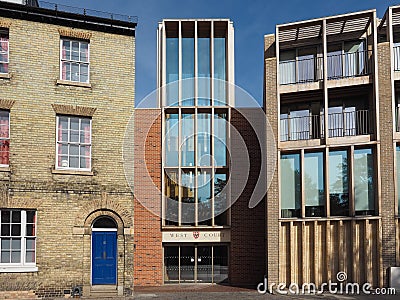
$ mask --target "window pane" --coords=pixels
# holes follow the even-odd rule
[[[218,113],[214,115],[214,145],[215,149],[213,154],[216,166],[227,166],[227,153],[226,142],[227,120],[227,113]]]
[[[77,156],[79,155],[79,146],[77,145],[70,145],[70,153],[68,154],[72,155]],[[71,136],[72,138],[72,135]]]
[[[88,62],[88,54],[89,56],[88,49],[88,43],[82,42],[81,41],[80,57],[80,61],[84,62]]]
[[[34,211],[28,211],[26,212],[27,218],[27,223],[35,223],[36,221],[36,212]]]
[[[212,225],[212,200],[211,202],[212,196],[212,191],[211,172],[208,170],[198,170],[197,182],[198,186],[197,192],[198,210],[198,220],[200,225]]]
[[[21,251],[12,251],[11,256],[11,263],[20,263],[21,261]]]
[[[210,54],[210,38],[198,38],[198,78],[199,76],[198,83],[198,106],[207,105],[205,106],[211,105],[210,101],[211,97],[210,90],[210,78],[211,70],[210,61],[211,63]]]
[[[304,186],[306,202],[305,212],[307,217],[320,217],[325,215],[325,210],[324,169],[324,156],[323,152],[318,152],[314,153],[304,153]]]
[[[355,209],[357,215],[369,215],[374,214],[375,207],[374,200],[375,202],[374,191],[374,175],[373,158],[372,149],[355,149],[354,152],[354,187]]]
[[[182,223],[194,225],[195,219],[195,188],[194,190],[195,183],[194,170],[182,170],[181,178],[182,182],[181,186],[182,200]]]
[[[1,249],[4,250],[9,250],[11,245],[10,240],[11,239],[7,239],[3,238],[1,240]]]
[[[211,166],[211,114],[207,113],[199,113],[197,116],[198,119],[197,124],[197,151],[198,161],[197,166]]]
[[[19,239],[12,239],[11,243],[11,247],[12,251],[17,250],[21,250],[21,240]]]
[[[26,225],[26,232],[27,230],[26,235],[29,236],[34,236],[35,234],[35,225],[33,224],[30,224]]]
[[[226,246],[214,246],[213,249],[214,258],[213,259],[213,270],[214,282],[219,283],[223,282],[228,280],[228,247]]]
[[[62,62],[62,79],[67,80],[71,80],[71,63],[67,62]]]
[[[182,165],[185,166],[194,166],[195,162],[194,161],[195,157],[194,146],[195,148],[194,142],[195,144],[194,133],[194,114],[183,114],[182,117],[182,134],[181,149]]]
[[[182,106],[193,106],[194,104],[194,45],[194,38],[182,38],[182,80],[183,78],[182,85]]]
[[[71,130],[70,133],[70,142],[75,143],[79,143],[79,131]]]
[[[4,223],[9,223],[11,219],[10,220],[11,211],[10,211],[5,210],[1,211],[1,222]]]
[[[166,147],[165,154],[166,162],[166,166],[178,166],[178,147],[179,143],[178,134],[178,128],[179,115],[177,114],[166,114],[166,134],[165,141]]]
[[[66,156],[61,156],[59,162],[59,166],[65,168],[69,166],[68,157]]]
[[[300,217],[301,191],[300,168],[300,154],[281,154],[281,181],[282,185],[281,190],[281,201],[282,217]]]
[[[2,251],[1,254],[1,263],[10,263],[10,251]]]
[[[69,163],[69,167],[74,168],[79,168],[79,158],[77,157],[70,157]]]
[[[72,63],[71,66],[71,80],[74,81],[79,81],[79,64],[75,63]]]
[[[11,231],[10,233],[11,226],[8,224],[2,224],[1,227],[1,236],[10,236],[10,235]]]
[[[12,211],[12,222],[15,223],[20,223],[21,221],[21,211]]]
[[[61,154],[66,155],[68,155],[68,145],[63,145],[65,144],[59,146],[61,146]]]
[[[19,224],[12,224],[11,227],[11,235],[14,236],[21,236],[21,225]]]
[[[179,79],[178,75],[179,71],[179,45],[178,38],[167,38],[166,41],[166,84],[177,81]],[[178,84],[170,84],[166,86],[167,106],[174,105],[178,105]]]
[[[226,82],[225,84],[226,76],[226,57],[225,42],[225,38],[214,38],[214,78],[219,80],[214,80],[214,101],[215,101],[214,105],[225,105],[226,101]]]
[[[166,222],[165,220],[166,225],[178,225],[178,208],[179,194],[178,173],[176,170],[166,170],[165,173],[165,214]]]
[[[219,226],[228,225],[228,215],[227,208],[228,210],[227,194],[227,190],[225,189],[227,181],[227,174],[220,173],[222,174],[215,174],[214,177],[214,212],[215,220],[214,218],[215,225]]]
[[[88,82],[88,65],[85,64],[81,64],[80,67],[80,82]]]
[[[70,59],[70,41],[64,40],[62,42],[62,59]]]
[[[169,283],[178,282],[179,280],[179,246],[169,246],[164,248],[164,255],[165,277],[165,283]]]
[[[333,151],[329,153],[329,178],[330,190],[329,188],[330,196],[330,205],[331,215],[336,216],[349,216],[349,204],[348,181],[348,170],[347,151]]]
[[[80,160],[80,168],[85,168],[89,169],[90,167],[90,158],[88,157],[81,157]]]
[[[35,251],[27,251],[26,254],[26,260],[25,258],[26,263],[34,263],[35,261]]]

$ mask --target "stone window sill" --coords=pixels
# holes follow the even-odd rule
[[[0,73],[0,79],[11,79],[11,74],[7,73]]]
[[[0,172],[11,172],[11,168],[10,170],[9,166],[1,166],[0,164]]]
[[[92,85],[90,83],[86,83],[71,81],[61,80],[57,80],[56,83],[58,85],[74,86],[79,87],[88,88],[92,88]]]
[[[7,267],[3,266],[5,267],[0,267],[0,273],[23,273],[34,272],[38,272],[38,267],[34,266],[29,267],[23,266],[25,267]]]
[[[52,174],[65,175],[70,175],[87,176],[94,176],[93,172],[89,171],[74,170],[62,169],[53,169],[52,172]]]

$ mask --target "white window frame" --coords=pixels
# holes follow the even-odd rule
[[[60,40],[60,72],[59,76],[60,80],[82,83],[90,83],[90,41],[85,40],[78,40],[66,38],[61,37]],[[79,52],[80,54],[81,44],[84,43],[88,45],[88,51],[87,62],[78,60],[74,60],[64,59],[62,58],[63,46],[63,41],[67,41],[71,43],[74,42],[78,42],[79,44]],[[62,76],[62,68],[63,62],[75,63],[79,65],[79,80],[72,80],[72,71],[71,73],[71,77],[70,79],[64,78]],[[87,81],[81,81],[81,65],[87,65]]]
[[[56,130],[56,155],[55,168],[58,170],[65,170],[86,171],[91,171],[92,163],[92,118],[90,117],[79,116],[69,115],[57,115]],[[89,168],[79,168],[67,167],[59,166],[58,163],[60,154],[59,153],[59,146],[64,145],[77,145],[79,148],[78,161],[80,165],[80,160],[82,156],[80,152],[80,146],[90,146]],[[81,119],[88,119],[90,124],[90,144],[80,143],[81,123]],[[59,140],[59,121],[60,117],[64,118],[68,118],[68,142],[64,142]],[[79,142],[70,142],[70,126],[71,118],[79,118]],[[70,161],[69,148],[68,150],[68,166]]]
[[[8,113],[8,137],[6,138],[0,136],[0,141],[6,140],[10,141],[10,134],[11,136],[10,127],[10,112],[11,111],[7,110],[0,109],[0,112],[3,111]],[[8,167],[9,165],[9,161],[8,164],[0,164],[0,167]],[[10,154],[10,150],[9,148],[9,152]]]
[[[3,209],[7,211],[21,212],[21,222],[17,224],[21,224],[21,233],[20,237],[21,241],[21,254],[20,263],[3,263],[2,264],[0,260],[0,273],[36,272],[39,269],[36,267],[37,255],[37,211],[33,210],[28,211],[35,211],[35,221],[34,225],[35,231],[35,236],[26,236],[27,216],[27,210],[15,209]],[[35,240],[35,262],[31,263],[26,263],[26,242],[27,238]],[[3,237],[0,230],[0,244]],[[12,238],[12,236],[4,236],[4,238]],[[2,224],[1,217],[1,212],[0,215],[0,224]],[[13,224],[11,219],[10,221],[12,225]],[[1,250],[1,243],[0,248]]]
[[[7,61],[0,61],[0,63],[5,64],[7,64],[9,68],[9,44],[10,46],[9,41],[9,34],[7,30],[0,30],[0,34],[7,35],[8,38],[7,43],[8,44],[7,51],[6,53],[4,52],[0,53],[2,54],[7,54]],[[7,73],[1,72],[0,73],[3,74],[8,74],[8,71]]]

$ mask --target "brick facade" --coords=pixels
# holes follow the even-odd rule
[[[117,284],[119,293],[131,293],[133,285],[133,194],[125,179],[122,150],[125,129],[133,112],[135,73],[135,35],[128,35],[81,29],[90,40],[90,86],[56,84],[60,76],[60,32],[76,32],[75,28],[44,22],[38,22],[0,17],[0,23],[9,25],[9,78],[0,79],[2,103],[14,103],[10,109],[10,167],[0,169],[1,208],[24,209],[37,209],[37,240],[36,265],[39,271],[30,273],[0,273],[0,290],[35,291],[37,296],[64,296],[64,290],[70,290],[75,286],[82,286],[84,295],[89,295],[91,282],[91,226],[96,217],[107,215],[112,217],[118,224],[118,259]],[[69,114],[75,111],[80,115],[92,116],[92,172],[72,172],[55,170],[56,154],[56,110],[52,108],[69,108]]]
[[[161,135],[161,109],[137,109],[135,112],[135,155],[134,190],[135,194],[134,213],[135,235],[135,249],[134,282],[135,286],[157,286],[163,284],[163,274],[161,220]],[[158,211],[158,215],[153,214]]]

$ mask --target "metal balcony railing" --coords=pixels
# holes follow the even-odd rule
[[[400,45],[398,46],[393,47],[394,64],[394,71],[400,71]]]
[[[362,76],[371,74],[372,68],[372,51],[360,51],[348,53],[336,54],[328,54],[327,59],[327,68],[328,80],[338,79],[352,77]]]
[[[337,113],[332,113],[328,114],[328,129],[329,137],[341,137],[348,136],[367,135],[372,133],[372,130],[370,121],[369,110],[356,110],[358,111],[353,111]]]
[[[293,117],[287,117],[281,118],[280,123],[280,128],[281,136],[280,134],[281,141],[309,140],[310,139],[318,139],[323,137],[323,125],[320,120],[322,119],[320,115],[309,115],[311,116]]]
[[[291,84],[312,82],[319,81],[323,79],[323,57],[313,57],[311,58],[299,58],[292,60],[279,61],[280,83],[282,85]]]
[[[319,139],[324,138],[324,115],[309,115],[311,116],[291,117],[281,117],[280,122],[280,141],[291,141],[302,140]],[[372,127],[370,123],[369,110],[360,110],[354,111],[328,114],[328,133],[330,138],[337,137],[367,135],[372,133]],[[400,132],[400,124],[396,127]]]
[[[362,76],[371,74],[372,70],[372,50],[351,52],[336,54],[338,53],[328,53],[327,58],[327,68],[328,80]],[[281,85],[305,83],[319,81],[323,79],[323,57],[313,57],[309,58],[298,58],[291,60],[279,61],[280,83]],[[395,56],[395,70],[400,70],[400,46],[395,48],[394,54]]]

